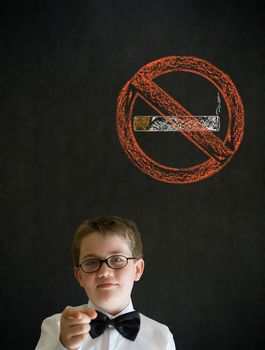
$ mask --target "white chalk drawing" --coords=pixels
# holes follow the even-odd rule
[[[135,116],[134,115],[133,126],[134,131],[139,132],[177,132],[184,129],[183,124],[177,120],[179,119],[175,116],[165,116],[169,119],[175,123],[176,127],[175,127],[162,116],[139,115]],[[218,91],[217,98],[217,107],[214,115],[198,115],[194,116],[202,125],[205,128],[213,132],[217,132],[220,131],[220,123],[221,101],[220,96]],[[192,117],[190,120],[190,123],[186,116],[185,125],[188,123],[189,130],[194,131],[199,131],[198,123],[193,123]]]
[[[218,91],[217,98],[217,102],[218,104],[216,110],[216,115],[220,115],[221,111],[221,101],[220,96]]]

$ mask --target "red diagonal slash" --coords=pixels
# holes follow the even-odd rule
[[[146,102],[166,119],[168,123],[169,123],[178,130],[205,153],[209,156],[215,159],[221,163],[225,161],[231,156],[232,152],[229,148],[225,146],[221,140],[210,131],[198,120],[179,103],[155,83],[139,73],[131,82],[132,86],[137,89],[141,96]],[[181,126],[181,128],[172,120],[167,117],[167,115],[174,115]],[[191,122],[192,120],[193,130],[197,127],[198,131],[192,131]]]

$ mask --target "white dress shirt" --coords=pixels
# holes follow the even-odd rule
[[[103,334],[93,339],[90,335],[78,350],[176,350],[173,336],[168,327],[141,314],[140,315],[140,330],[134,342],[125,338],[112,326],[108,327]],[[41,335],[35,350],[67,350],[59,341],[60,331],[60,320],[61,314],[56,314],[47,318],[42,322],[41,329]],[[87,304],[76,307],[82,309],[91,308],[95,308],[105,314],[110,318],[115,318],[103,310],[95,306],[90,302]],[[117,315],[115,317],[134,310],[132,303],[131,301],[128,306]]]

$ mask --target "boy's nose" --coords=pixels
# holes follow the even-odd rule
[[[101,277],[105,276],[109,276],[113,274],[113,269],[109,267],[106,263],[107,262],[103,262],[99,270],[98,271],[98,276]]]

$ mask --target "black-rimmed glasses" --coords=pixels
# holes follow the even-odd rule
[[[114,255],[107,258],[108,259],[103,259],[91,258],[84,261],[80,264],[75,266],[81,268],[83,272],[88,273],[97,272],[101,267],[103,263],[106,263],[109,268],[114,269],[121,269],[125,267],[128,263],[128,260],[134,259],[135,260],[137,258],[131,257],[128,258],[122,255]]]

